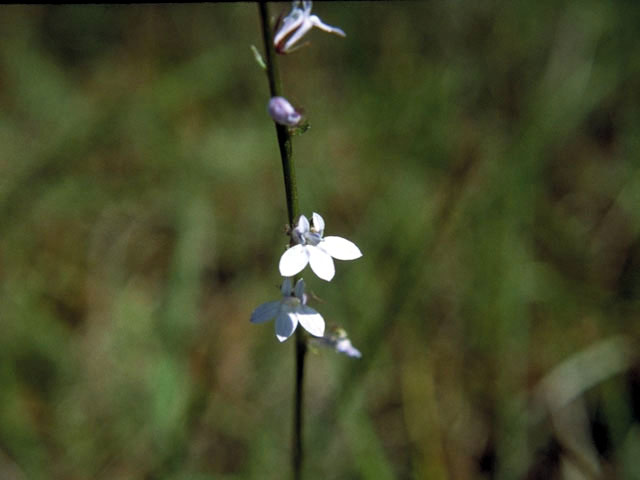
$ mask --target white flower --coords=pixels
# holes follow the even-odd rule
[[[289,126],[294,126],[301,122],[302,117],[301,114],[294,109],[294,107],[283,97],[278,96],[270,98],[268,109],[270,115],[276,123]]]
[[[278,340],[282,342],[291,336],[299,323],[311,334],[321,338],[324,333],[325,323],[323,317],[316,311],[306,305],[307,297],[304,291],[304,279],[299,279],[295,287],[295,291],[292,291],[292,282],[291,278],[285,278],[281,289],[283,297],[281,300],[264,303],[253,311],[250,321],[253,323],[262,323],[275,318],[275,329]]]
[[[339,353],[345,354],[350,357],[355,358],[361,358],[362,356],[361,352],[352,345],[351,341],[347,337],[342,339],[338,339],[335,344],[335,350]]]
[[[305,216],[301,215],[297,225],[293,230],[291,234],[296,245],[286,250],[280,259],[279,268],[281,275],[285,277],[291,277],[302,271],[309,263],[314,273],[323,280],[330,281],[336,273],[332,257],[341,260],[352,260],[361,257],[362,253],[355,244],[343,238],[335,236],[323,237],[324,227],[324,220],[320,215],[314,212],[312,216],[313,228]]]
[[[278,53],[289,53],[294,44],[300,40],[308,31],[314,27],[319,28],[327,32],[336,34],[340,36],[347,36],[342,29],[330,26],[322,22],[319,17],[315,15],[311,15],[312,2],[308,0],[301,1],[297,0],[292,2],[292,10],[283,20],[281,26],[274,36],[274,44],[275,48]],[[286,37],[291,35],[286,42],[285,41]]]
[[[361,352],[353,346],[344,329],[340,328],[333,328],[329,333],[320,338],[314,339],[314,343],[330,348],[334,349],[336,352],[341,353],[353,358],[361,358],[362,356]]]

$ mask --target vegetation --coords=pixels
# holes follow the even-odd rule
[[[363,357],[357,361],[324,349],[307,355],[305,445],[306,479],[640,478],[640,363],[635,355],[640,323],[640,4],[625,1],[485,2],[348,2],[315,4],[318,15],[347,32],[346,40],[314,31],[304,52],[278,58],[287,99],[307,112],[310,130],[293,138],[301,206],[329,218],[327,235],[341,234],[357,243],[365,256],[339,265],[334,285],[313,284],[325,320],[344,326]],[[283,479],[289,472],[294,340],[279,344],[270,325],[250,325],[252,309],[279,296],[278,260],[286,245],[287,214],[278,147],[267,111],[268,83],[249,46],[261,47],[260,23],[256,4],[108,6],[3,6],[0,25],[0,479]],[[277,3],[270,11],[288,13],[289,3]]]

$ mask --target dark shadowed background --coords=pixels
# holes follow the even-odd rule
[[[362,248],[363,259],[338,263],[336,278],[328,284],[305,270],[305,278],[326,321],[344,326],[364,357],[357,361],[324,349],[307,358],[306,434],[308,479],[640,479],[640,363],[634,354],[640,330],[640,4],[633,1],[494,1],[314,3],[314,13],[348,33],[344,39],[315,30],[307,36],[312,45],[279,60],[285,96],[306,112],[312,129],[293,139],[302,212],[324,215],[327,235],[345,236]],[[250,325],[249,316],[257,305],[279,297],[278,260],[285,246],[286,203],[274,127],[267,113],[267,80],[249,47],[263,48],[255,3],[199,5],[91,6],[5,6],[0,8],[0,479],[156,479],[187,480],[284,479],[289,471],[294,344],[277,342],[272,324]],[[270,5],[273,16],[290,11],[288,2]]]

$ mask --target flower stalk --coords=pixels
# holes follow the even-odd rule
[[[281,157],[287,204],[290,240],[289,247],[280,259],[279,270],[283,278],[281,299],[264,303],[254,310],[250,319],[252,323],[262,323],[275,320],[276,338],[283,343],[295,333],[295,371],[292,443],[291,453],[293,480],[302,479],[303,453],[303,406],[305,363],[309,337],[304,330],[319,344],[333,348],[337,352],[357,359],[362,355],[352,344],[343,330],[325,334],[325,320],[319,313],[307,305],[308,296],[304,293],[305,283],[298,275],[308,264],[317,277],[330,282],[335,273],[334,260],[353,260],[363,256],[358,247],[350,241],[338,236],[324,236],[325,224],[324,219],[314,211],[310,221],[303,215],[299,215],[298,196],[292,150],[291,136],[307,130],[309,124],[304,122],[301,112],[297,111],[281,93],[281,86],[275,54],[288,54],[302,46],[298,43],[313,27],[342,36],[346,35],[341,29],[325,24],[318,16],[311,13],[312,0],[293,0],[291,12],[279,22],[278,30],[273,37],[267,3],[263,0],[259,0],[258,5],[262,29],[266,63],[256,48],[252,47],[256,59],[267,75],[270,89],[269,114],[274,122]]]
[[[292,444],[291,458],[292,464],[293,479],[298,480],[302,479],[303,445],[303,417],[304,369],[307,347],[305,335],[301,328],[295,331],[295,375]],[[299,213],[298,196],[294,163],[292,157],[292,147],[290,134],[287,126],[274,122],[281,157],[285,188],[289,225],[292,230],[295,226],[295,221]],[[274,47],[272,40],[273,36],[269,18],[267,2],[262,0],[258,4],[263,36],[263,41],[266,60],[266,71],[269,83],[270,93],[271,98],[281,96],[281,86]]]
[[[274,122],[281,158],[284,178],[288,215],[288,222],[292,229],[295,225],[295,220],[298,215],[299,208],[298,203],[298,196],[295,169],[292,157],[292,150],[291,137],[287,126]],[[271,40],[273,36],[269,19],[267,2],[262,0],[258,3],[262,28],[266,62],[266,71],[269,83],[270,93],[271,98],[281,96],[281,85],[274,47]]]

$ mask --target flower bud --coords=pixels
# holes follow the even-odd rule
[[[268,110],[271,117],[275,122],[282,125],[293,126],[297,125],[301,121],[302,117],[300,113],[296,111],[292,105],[283,97],[272,97],[269,102]]]

